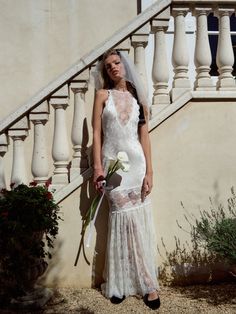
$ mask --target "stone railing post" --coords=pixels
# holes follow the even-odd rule
[[[24,151],[24,145],[23,143],[26,137],[28,136],[29,122],[27,117],[22,118],[22,119],[12,126],[10,128],[8,131],[8,134],[13,141],[13,159],[12,166],[11,179],[11,183],[15,183],[14,187],[22,183],[27,184],[28,184],[27,174],[26,167]]]
[[[208,35],[207,20],[207,16],[212,10],[211,8],[203,7],[195,7],[194,11],[196,18],[197,27],[196,36],[196,40],[194,60],[195,61],[196,71],[195,90],[214,90],[215,88],[212,81],[209,73],[210,71],[210,67],[212,60],[210,47]]]
[[[235,10],[229,8],[219,7],[216,13],[219,19],[219,33],[217,51],[216,60],[218,68],[219,74],[217,85],[217,90],[235,90],[236,88],[235,81],[232,72],[234,61],[234,55],[231,38],[230,29],[230,18],[231,14],[233,14]]]
[[[3,159],[8,149],[8,139],[6,135],[5,134],[1,134],[0,137],[0,189],[6,188],[6,182],[5,177],[4,164]]]
[[[30,113],[30,120],[34,125],[34,138],[33,151],[31,169],[34,179],[39,185],[46,182],[48,178],[49,174],[48,155],[47,151],[47,147],[45,133],[45,125],[48,121],[49,113],[48,103],[44,102]]]
[[[64,185],[68,183],[68,168],[70,155],[69,151],[69,147],[68,140],[66,118],[65,111],[69,104],[68,101],[68,89],[66,85],[64,88],[60,90],[52,96],[50,100],[50,104],[54,109],[54,129],[52,151],[52,155],[54,162],[54,166],[55,166],[52,178],[52,185],[56,188],[60,186],[60,185]]]
[[[126,52],[128,54],[129,54],[131,46],[131,43],[130,38],[127,38],[127,39],[123,41],[115,47],[115,49]]]
[[[188,74],[189,58],[187,42],[187,38],[185,30],[185,16],[189,10],[189,8],[179,7],[174,7],[172,10],[172,14],[174,18],[174,42],[173,47],[172,62],[174,70],[175,75],[174,76],[172,92],[172,100],[174,101],[186,91],[190,89],[191,86]]]
[[[148,43],[149,33],[149,25],[145,25],[145,26],[131,36],[131,45],[133,46],[134,50],[134,63],[139,74],[146,92],[148,92],[147,74],[146,69],[145,53],[145,49]]]
[[[88,84],[87,80],[73,80],[70,86],[71,89],[74,94],[74,110],[72,127],[71,134],[71,139],[73,144],[73,148],[74,152],[71,165],[70,176],[71,180],[79,174],[88,168],[88,164],[87,147],[89,137],[88,134],[88,129],[86,112],[85,105],[85,94],[88,89]]]
[[[170,97],[168,89],[169,73],[167,57],[166,38],[166,32],[168,28],[170,16],[170,8],[168,8],[152,20],[151,25],[151,31],[154,35],[154,50],[153,61],[152,76],[154,91],[152,105],[152,115],[154,115],[158,112],[165,108],[166,106],[170,104]]]

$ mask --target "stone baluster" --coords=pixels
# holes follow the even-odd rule
[[[151,25],[151,31],[154,35],[154,50],[153,61],[152,76],[154,91],[152,105],[152,115],[154,115],[163,109],[170,104],[170,97],[168,89],[169,73],[167,57],[166,38],[166,32],[168,28],[170,16],[170,8],[168,8],[154,19],[152,20]]]
[[[131,44],[134,49],[134,63],[142,81],[145,90],[147,93],[148,89],[147,76],[146,70],[145,53],[145,49],[148,43],[149,33],[149,25],[145,25],[145,26],[131,36]]]
[[[8,149],[8,139],[6,135],[5,134],[1,134],[0,137],[0,190],[4,188],[6,188],[6,184],[4,168],[4,164],[3,159]]]
[[[195,90],[214,90],[215,88],[212,81],[209,73],[210,71],[210,67],[212,60],[210,47],[208,35],[207,22],[207,15],[211,12],[212,8],[202,7],[196,7],[194,11],[196,18],[197,27],[196,38],[195,52],[194,59],[197,73],[195,83]]]
[[[30,112],[30,120],[34,125],[34,138],[33,151],[31,169],[35,181],[39,184],[43,184],[48,180],[49,172],[48,157],[46,140],[45,133],[45,125],[48,120],[49,112],[48,103],[44,102],[39,106],[35,109]]]
[[[52,151],[52,155],[54,162],[54,166],[55,166],[52,178],[52,183],[53,187],[58,188],[68,183],[68,169],[70,154],[69,149],[66,120],[65,111],[69,104],[68,101],[68,90],[66,86],[60,90],[53,95],[50,100],[50,104],[54,109],[54,129]]]
[[[11,177],[11,183],[15,183],[14,187],[22,183],[27,184],[28,184],[26,167],[24,151],[24,143],[23,143],[25,139],[28,135],[29,124],[28,119],[29,118],[25,117],[11,127],[9,129],[8,134],[13,141],[13,159]]]
[[[126,52],[128,54],[129,54],[131,46],[131,43],[130,38],[127,38],[127,39],[123,41],[115,47],[115,49]]]
[[[88,129],[86,113],[85,106],[85,94],[88,89],[88,85],[87,80],[80,80],[76,81],[74,79],[70,86],[74,94],[74,111],[72,127],[71,135],[71,139],[73,144],[73,148],[74,152],[71,165],[70,178],[71,180],[88,168],[88,164],[87,147],[89,137],[88,134]]]
[[[188,74],[189,58],[187,40],[185,29],[185,16],[189,9],[181,7],[177,7],[172,9],[172,14],[174,18],[174,42],[173,47],[172,62],[174,70],[175,76],[174,74],[173,87],[171,92],[172,94],[172,100],[175,101],[179,97],[187,90],[191,89],[191,86]]]
[[[234,55],[231,38],[230,29],[230,17],[233,12],[234,14],[234,9],[219,7],[216,14],[219,19],[219,33],[217,51],[216,60],[218,68],[219,74],[217,85],[217,90],[235,90],[236,87],[234,78],[232,74],[232,69],[234,62]]]

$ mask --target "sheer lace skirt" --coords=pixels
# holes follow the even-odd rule
[[[134,191],[126,191],[122,204],[122,194],[118,192],[113,193],[108,198],[110,202],[110,209],[108,237],[106,263],[104,271],[104,276],[105,282],[102,286],[102,292],[108,299],[113,296],[120,297],[139,294],[144,295],[151,292],[159,288],[157,279],[156,256],[155,234],[153,226],[152,211],[150,202],[147,198],[143,203]]]

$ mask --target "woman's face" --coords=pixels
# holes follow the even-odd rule
[[[119,56],[117,55],[110,55],[105,59],[104,64],[106,70],[108,75],[112,81],[116,82],[123,78],[125,74],[124,68],[123,64],[122,64]]]

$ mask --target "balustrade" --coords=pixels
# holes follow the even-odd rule
[[[24,141],[28,135],[29,125],[28,119],[29,118],[25,117],[18,122],[11,126],[8,132],[8,134],[13,141],[13,159],[12,166],[11,179],[11,183],[14,183],[14,187],[22,183],[26,184],[28,183],[26,165],[24,149]]]
[[[188,6],[187,1],[172,1],[172,7],[170,1],[166,0],[167,5],[152,5],[158,10],[156,16],[150,11],[137,18],[140,24],[133,23],[132,33],[129,28],[122,28],[123,41],[118,33],[111,39],[104,43],[107,49],[113,47],[126,51],[132,57],[146,89],[153,92],[152,103],[152,116],[156,116],[179,99],[186,92],[193,89],[197,91],[234,91],[236,87],[234,78],[232,74],[232,69],[235,59],[230,34],[230,16],[235,13],[235,8],[223,6],[224,2],[215,1],[213,6],[211,1],[190,1],[191,5]],[[3,163],[8,147],[8,135],[13,141],[13,157],[11,179],[16,185],[23,182],[28,184],[24,153],[24,141],[28,135],[29,126],[27,116],[32,121],[34,133],[31,169],[35,182],[42,184],[51,176],[53,186],[58,189],[74,180],[89,167],[88,144],[88,120],[86,107],[93,105],[85,102],[85,95],[91,95],[91,86],[88,82],[89,76],[89,69],[96,63],[98,58],[103,52],[105,46],[101,45],[97,50],[92,52],[83,58],[62,77],[58,79],[35,98],[23,109],[11,115],[6,128],[6,121],[1,125],[0,146],[0,188],[6,186]],[[217,53],[217,63],[219,75],[216,87],[210,75],[212,54],[209,43],[207,21],[209,13],[214,13],[219,22],[219,29]],[[48,148],[50,144],[45,132],[45,127],[48,122],[50,109],[48,103],[54,110],[54,118],[50,122],[53,126],[52,156],[55,167],[52,174],[50,173]],[[196,19],[196,34],[190,35],[195,37],[195,48],[188,47],[187,40],[186,15],[189,11]],[[66,110],[71,101],[74,106],[72,126],[68,125]],[[174,34],[168,31],[169,21],[174,18]],[[67,128],[71,126],[71,148],[68,141]],[[196,72],[195,81],[190,80],[189,70]],[[167,40],[173,41],[173,47],[167,52]],[[74,99],[69,101],[68,83]],[[154,39],[153,50],[150,54],[150,39]],[[172,55],[173,75],[170,59]],[[151,78],[154,90],[150,87]],[[59,91],[55,92],[60,86],[62,87]],[[71,152],[73,153],[70,165]]]
[[[174,70],[175,76],[174,74],[172,93],[172,100],[174,101],[182,94],[191,87],[189,78],[188,74],[189,58],[188,50],[186,33],[185,28],[185,17],[190,8],[178,7],[174,7],[172,10],[172,14],[174,18],[174,39],[172,59]]]
[[[195,84],[195,90],[211,90],[215,89],[209,73],[210,71],[210,67],[212,60],[210,47],[208,35],[207,22],[207,15],[211,12],[211,8],[205,7],[196,7],[194,11],[196,18],[197,29],[196,30],[196,41],[194,58],[196,69],[197,74]]]
[[[168,89],[169,73],[167,57],[166,38],[166,32],[168,27],[170,15],[170,7],[163,12],[163,13],[159,14],[157,18],[153,19],[151,26],[151,30],[154,35],[154,48],[153,59],[152,76],[154,91],[153,98],[152,115],[153,115],[165,108],[170,102],[170,98]]]
[[[0,189],[6,188],[5,172],[4,169],[4,163],[3,159],[8,149],[8,139],[6,135],[5,134],[1,134],[3,135],[0,135]]]
[[[78,76],[78,80],[74,79],[70,86],[74,94],[74,110],[72,128],[71,134],[71,138],[73,145],[74,154],[72,159],[70,175],[71,180],[77,175],[81,173],[88,168],[88,164],[87,147],[89,137],[88,136],[88,129],[86,113],[85,106],[85,94],[88,89],[88,79],[82,79]]]
[[[148,91],[148,84],[146,68],[145,53],[145,49],[148,43],[149,33],[149,27],[150,26],[146,25],[145,26],[137,32],[132,35],[131,40],[131,45],[133,46],[134,50],[134,63],[139,74],[143,84],[146,91]]]
[[[34,135],[33,150],[31,170],[35,181],[40,184],[44,183],[48,180],[49,172],[47,145],[45,134],[45,125],[48,121],[49,113],[48,103],[45,102],[35,109],[31,111],[30,115],[30,119],[34,125]]]
[[[219,71],[219,79],[216,87],[220,90],[231,90],[236,88],[234,79],[232,73],[232,67],[234,63],[234,54],[231,40],[230,29],[230,16],[236,10],[228,8],[219,7],[216,13],[218,17],[219,21],[219,31],[217,51],[217,64]]]
[[[66,87],[55,94],[50,98],[50,104],[54,108],[55,112],[54,119],[54,132],[52,150],[52,155],[54,162],[55,167],[53,173],[52,180],[52,184],[56,186],[64,185],[69,182],[68,177],[68,168],[70,155],[67,131],[67,127],[65,111],[69,104],[68,101],[68,96],[67,85]]]

